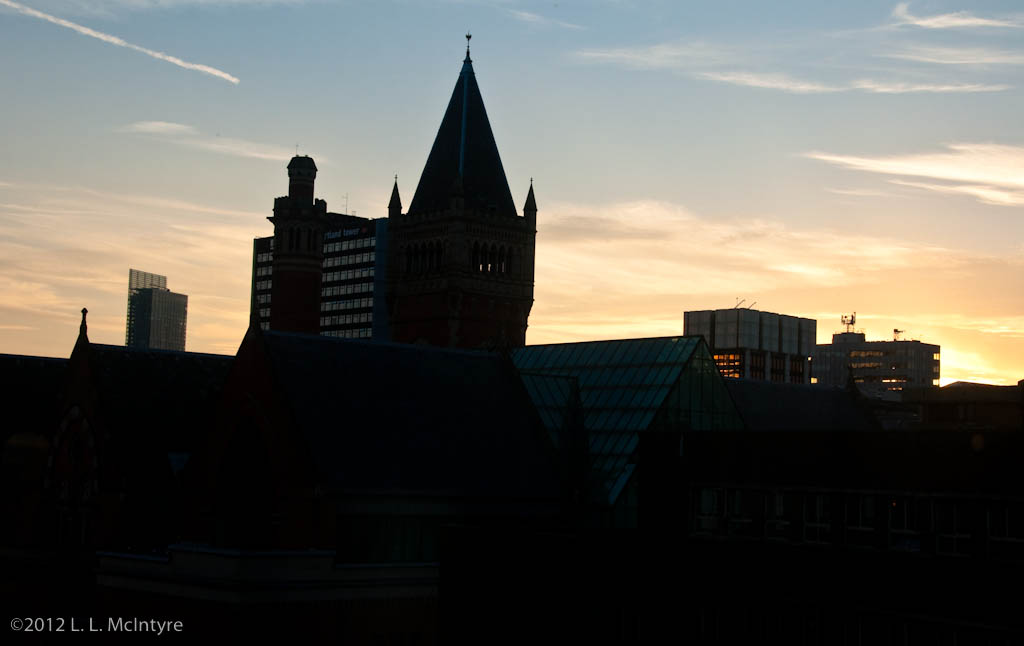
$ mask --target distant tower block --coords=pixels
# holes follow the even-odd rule
[[[171,292],[167,287],[167,277],[130,268],[125,346],[131,347],[185,351],[188,295]]]
[[[320,311],[323,246],[323,237],[326,226],[326,201],[314,198],[314,185],[317,169],[313,159],[307,156],[294,156],[288,165],[289,195],[274,199],[273,217],[267,218],[274,224],[274,242],[272,300],[270,326],[271,330],[316,334],[320,333]]]

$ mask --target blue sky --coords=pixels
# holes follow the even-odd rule
[[[0,0],[0,81],[6,89],[0,132],[0,352],[67,356],[73,344],[79,308],[89,306],[91,339],[123,344],[127,268],[167,274],[172,289],[190,294],[189,350],[233,353],[246,327],[252,238],[269,234],[272,198],[286,192],[285,164],[297,145],[319,163],[318,192],[332,210],[384,217],[394,173],[408,206],[460,67],[466,29],[472,30],[474,65],[514,198],[520,206],[533,176],[539,205],[537,286],[527,343],[681,333],[683,310],[730,307],[741,297],[767,310],[817,318],[820,342],[839,329],[839,316],[856,310],[869,338],[890,338],[893,327],[943,347],[943,378],[1012,383],[1024,376],[1024,110],[1024,7],[1014,2],[716,2],[503,2],[267,0]]]

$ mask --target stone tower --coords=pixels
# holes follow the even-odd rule
[[[294,156],[287,167],[289,178],[289,195],[275,199],[272,217],[267,218],[274,224],[273,259],[270,329],[275,330],[319,335],[320,329],[321,273],[324,231],[326,226],[326,201],[314,198],[314,185],[317,169],[313,159],[307,156]]]
[[[536,206],[532,185],[521,217],[516,210],[476,80],[467,44],[466,58],[407,214],[402,214],[396,182],[389,207],[390,250],[388,296],[393,341],[450,347],[499,349],[524,346],[527,321],[533,301]]]

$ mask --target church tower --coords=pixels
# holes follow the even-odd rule
[[[272,217],[268,218],[274,227],[270,329],[309,334],[320,334],[321,273],[322,269],[324,231],[326,226],[326,201],[314,198],[314,185],[317,169],[313,159],[307,156],[294,156],[287,167],[289,179],[289,195],[275,199]]]
[[[393,341],[450,347],[498,349],[524,346],[528,318],[533,301],[536,206],[532,182],[522,217],[515,207],[472,66],[467,38],[466,58],[407,213],[402,214],[396,182],[389,208],[388,226],[390,238],[388,301]]]

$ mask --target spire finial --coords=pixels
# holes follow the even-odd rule
[[[470,41],[472,37],[471,33],[468,30],[465,36],[467,41],[467,46],[466,57],[464,62],[471,62],[470,53]]]
[[[88,312],[87,308],[83,307],[81,311],[82,317],[80,328],[80,334],[87,334],[87,327],[86,316]]]

